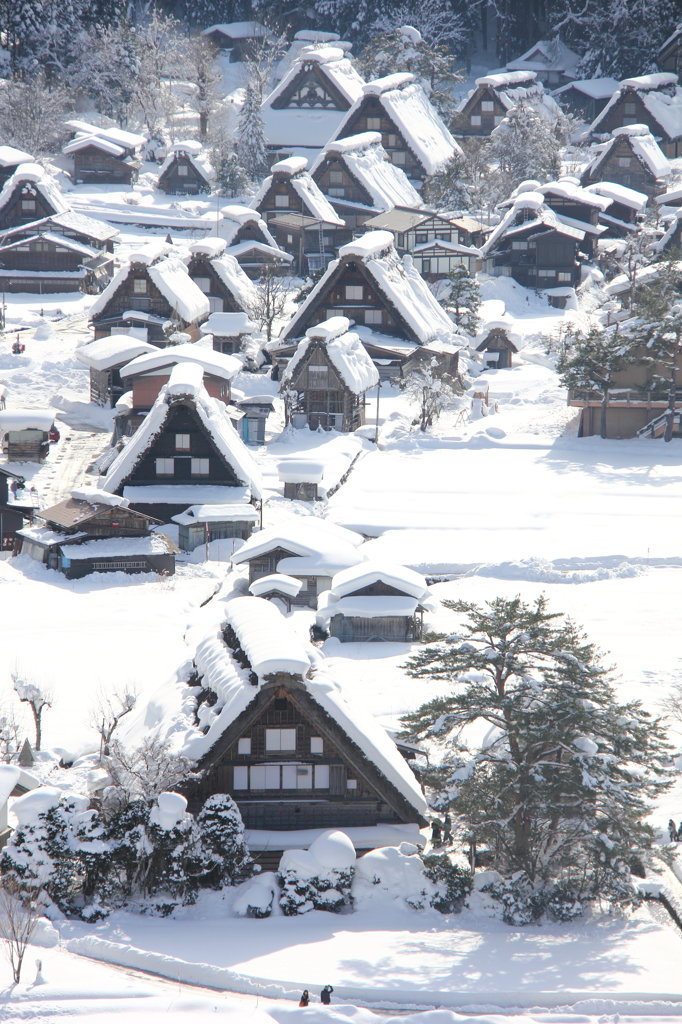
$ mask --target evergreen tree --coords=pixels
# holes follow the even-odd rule
[[[426,179],[423,188],[423,196],[425,201],[430,207],[442,212],[446,211],[457,213],[468,210],[471,203],[471,187],[466,183],[467,171],[466,160],[456,155],[449,160],[440,171]]]
[[[665,427],[663,437],[666,442],[672,441],[676,413],[679,413],[679,382],[682,369],[682,301],[671,305],[667,312],[656,324],[650,334],[647,343],[648,354],[652,364],[652,385],[654,390],[667,390],[667,403]]]
[[[269,165],[268,155],[265,138],[264,126],[256,93],[251,85],[247,85],[245,99],[239,120],[236,151],[239,161],[251,181],[259,181],[266,175]]]
[[[557,370],[563,386],[572,391],[598,393],[601,397],[600,433],[602,438],[607,437],[607,417],[610,391],[617,383],[619,374],[628,366],[636,361],[635,349],[620,334],[617,328],[611,328],[603,331],[593,327],[587,334],[577,334],[572,340],[572,345],[560,357],[557,363]]]
[[[464,266],[458,265],[448,275],[450,290],[445,307],[456,325],[469,335],[473,336],[477,333],[479,325],[478,312],[481,300],[480,293],[476,279]]]
[[[233,197],[244,194],[248,186],[248,177],[244,168],[240,163],[236,152],[230,151],[221,158],[217,165],[216,177],[220,193],[226,196]]]
[[[532,603],[497,598],[483,606],[461,601],[444,603],[463,618],[463,627],[452,635],[427,644],[406,666],[411,676],[452,684],[453,693],[431,700],[403,720],[411,736],[436,738],[443,759],[429,775],[441,805],[450,803],[475,841],[486,843],[493,853],[493,867],[504,873],[523,871],[535,889],[563,878],[590,898],[603,893],[617,902],[629,898],[628,864],[650,846],[654,834],[645,821],[652,800],[670,785],[669,751],[659,723],[636,702],[619,704],[596,650],[568,619],[549,611],[544,595]],[[459,733],[472,723],[489,726],[483,746],[468,751]]]
[[[253,862],[245,842],[244,826],[238,807],[228,794],[215,794],[207,799],[197,817],[197,822],[205,869],[204,884],[217,888],[242,881],[253,873]]]
[[[507,194],[522,181],[527,179],[550,180],[559,176],[560,169],[560,156],[564,138],[564,124],[561,118],[557,123],[551,123],[532,106],[526,103],[518,103],[492,133],[490,157],[497,162],[506,182]]]

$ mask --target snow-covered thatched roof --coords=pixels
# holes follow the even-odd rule
[[[289,519],[274,527],[270,527],[252,535],[232,556],[233,563],[240,565],[277,548],[281,548],[293,554],[280,560],[277,571],[297,576],[297,569],[308,575],[332,576],[342,568],[357,564],[363,558],[360,549],[363,542],[361,535],[314,516],[303,516]]]
[[[559,106],[538,80],[535,72],[526,70],[492,73],[475,80],[476,89],[470,91],[457,108],[460,113],[466,109],[471,101],[479,91],[489,88],[494,91],[504,109],[508,112],[521,103],[531,106],[541,115],[552,122],[561,114]]]
[[[226,253],[211,260],[211,266],[223,284],[228,290],[243,311],[248,312],[256,306],[258,298],[255,286],[245,273],[233,255]]]
[[[339,251],[339,259],[356,259],[361,261],[378,290],[400,315],[418,343],[424,344],[438,337],[451,340],[457,335],[454,325],[414,266],[410,256],[400,257],[395,249],[393,235],[387,231],[371,231],[341,247]],[[339,265],[339,260],[334,260],[329,264],[325,273],[306,298],[292,320],[285,329],[282,338],[296,338],[297,326],[306,321],[309,309],[326,289],[331,278]]]
[[[242,39],[263,38],[272,37],[272,31],[258,21],[248,20],[250,21],[240,21],[225,23],[216,23],[203,30],[202,35],[208,35],[214,32],[219,32],[234,39]]]
[[[352,123],[356,113],[367,97],[376,97],[386,116],[396,127],[404,138],[406,144],[427,175],[433,175],[443,168],[455,155],[461,155],[462,151],[427,96],[421,84],[416,81],[414,75],[407,73],[398,73],[367,83],[363,88],[363,94],[348,112],[334,136],[342,139],[348,137],[348,126]]]
[[[57,213],[17,225],[2,232],[0,236],[4,242],[15,234],[22,234],[30,230],[42,230],[54,228],[59,232],[70,232],[81,233],[101,244],[114,240],[118,237],[118,231],[107,223],[67,209],[63,212]]]
[[[229,381],[243,369],[242,362],[234,356],[216,351],[203,345],[184,343],[160,349],[153,345],[122,367],[121,374],[122,379],[152,372],[166,372],[170,375],[172,368],[180,364],[192,363],[201,367],[204,372]],[[101,340],[111,341],[111,338]]]
[[[639,212],[643,211],[647,204],[648,198],[646,194],[614,182],[606,181],[602,181],[586,186],[586,191],[593,192],[598,195],[612,200],[612,202],[620,203],[633,209]]]
[[[633,154],[646,169],[656,178],[668,178],[672,172],[671,165],[659,146],[647,125],[641,124],[634,124],[620,127],[614,130],[610,140],[598,147],[598,151],[585,169],[584,174],[590,177],[594,177],[600,174],[600,168],[604,165],[615,146],[622,140],[626,141]],[[679,113],[682,118],[682,105]]]
[[[344,384],[356,395],[361,395],[377,384],[379,379],[378,372],[356,333],[349,330],[350,322],[346,316],[335,316],[316,326],[309,328],[306,332],[306,338],[299,344],[282,377],[282,388],[286,388],[295,376],[296,370],[313,344],[322,344],[331,362]]]
[[[308,171],[308,160],[304,157],[292,157],[276,162],[271,169],[272,174],[265,179],[251,204],[255,211],[259,209],[275,179],[286,179],[302,203],[304,214],[325,223],[343,227],[345,222],[337,214],[326,197],[322,193]],[[285,213],[287,208],[281,208],[280,212]]]
[[[25,163],[32,163],[34,159],[32,155],[26,152],[11,146],[5,145],[0,145],[0,167],[16,167]]]
[[[381,142],[381,135],[377,132],[366,132],[345,138],[337,139],[328,144],[313,168],[313,176],[323,163],[326,157],[337,157],[345,166],[348,172],[370,195],[373,207],[382,212],[397,206],[416,208],[423,206],[421,197],[409,180],[403,170],[390,162]]]
[[[55,214],[62,214],[69,210],[68,204],[57,186],[40,165],[30,162],[20,164],[5,183],[0,194],[0,210],[4,208],[17,190],[33,194],[39,194]]]
[[[481,252],[484,256],[494,252],[499,241],[503,238],[514,233],[521,232],[537,227],[545,227],[572,238],[576,241],[583,241],[586,232],[584,227],[575,227],[567,222],[567,218],[558,215],[546,205],[544,195],[536,190],[520,194],[515,200],[511,208],[490,234],[481,248]]]
[[[104,490],[114,493],[122,488],[155,439],[162,432],[174,401],[188,400],[208,435],[227,464],[231,467],[242,486],[248,489],[254,497],[260,498],[262,490],[260,472],[252,456],[233,427],[224,403],[210,397],[203,384],[203,368],[199,364],[182,362],[174,366],[167,385],[162,387],[151,409],[135,433],[113,462],[100,484]],[[213,485],[215,490],[225,492],[224,500],[229,500],[227,492],[232,488]],[[166,490],[172,493],[176,490],[176,485],[165,485]]]
[[[193,167],[199,177],[209,184],[214,176],[214,171],[207,153],[203,149],[202,145],[195,140],[186,140],[172,145],[158,172],[159,180],[180,156],[186,158]]]
[[[580,56],[564,44],[559,37],[549,40],[539,40],[517,58],[508,62],[506,68],[512,71],[559,72],[565,77],[575,78],[577,66],[580,60]]]
[[[611,121],[610,114],[613,107],[628,93],[635,93],[660,131],[660,135],[665,139],[672,140],[682,137],[682,90],[678,84],[678,76],[669,72],[635,77],[621,81],[609,102],[596,117],[590,128],[593,134],[605,133],[608,129],[604,127]],[[654,134],[658,135],[659,131],[654,127]]]
[[[305,64],[316,64],[323,79],[328,79],[329,83],[340,93],[348,106],[352,105],[361,95],[364,81],[343,49],[331,44],[320,44],[303,47],[297,58],[287,73],[263,102],[263,111],[272,108],[273,104],[285,94],[294,80],[300,73]]]
[[[129,263],[120,268],[109,284],[90,307],[90,316],[103,312],[120,287],[126,282],[134,264],[142,264],[146,266],[146,272],[151,282],[157,287],[168,303],[172,311],[176,311],[181,320],[188,324],[201,320],[209,313],[209,300],[188,275],[187,267],[180,259],[173,257],[154,262],[156,250],[148,254],[144,253],[131,254]]]
[[[618,87],[618,81],[609,77],[601,77],[597,78],[584,80],[574,80],[558,88],[551,93],[555,97],[561,97],[569,90],[574,89],[578,92],[591,99],[607,99],[612,96],[614,92]]]
[[[211,610],[212,624],[197,636],[194,662],[202,687],[213,692],[218,700],[197,705],[195,689],[187,686],[186,668],[175,682],[153,696],[148,708],[141,708],[129,718],[124,731],[126,742],[134,742],[146,729],[153,727],[168,736],[174,750],[197,762],[206,757],[237,719],[259,697],[260,689],[276,673],[292,676],[293,684],[325,712],[351,743],[343,752],[350,759],[363,757],[375,767],[420,818],[426,816],[427,808],[419,783],[390,736],[363,707],[350,704],[343,695],[325,658],[310,644],[295,633],[290,622],[273,603],[259,597],[247,596],[216,603]],[[239,663],[225,641],[223,633],[226,626],[231,628],[248,662],[246,666]],[[252,672],[258,680],[254,686]]]
[[[226,246],[231,246],[240,229],[246,224],[254,223],[263,237],[264,243],[277,250],[277,242],[270,232],[264,219],[260,216],[259,212],[251,207],[235,204],[230,204],[221,208],[222,221],[220,227],[221,237],[225,239]]]

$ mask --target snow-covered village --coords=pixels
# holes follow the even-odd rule
[[[682,0],[61,0],[0,0],[0,1020],[146,1021],[367,1024],[603,1024],[682,1020],[682,546]]]

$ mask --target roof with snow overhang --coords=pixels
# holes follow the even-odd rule
[[[661,137],[666,140],[674,140],[682,137],[682,90],[678,84],[678,76],[670,72],[640,76],[623,80],[606,105],[597,116],[589,129],[594,135],[606,131],[601,126],[609,122],[611,109],[629,92],[635,92],[647,112],[660,130]],[[659,133],[654,129],[655,135]]]
[[[379,379],[378,372],[356,333],[349,330],[350,322],[346,316],[335,316],[307,330],[306,336],[297,347],[282,376],[282,388],[286,388],[296,375],[297,370],[311,346],[317,343],[322,345],[339,377],[354,395],[360,395],[376,385]]]
[[[340,138],[328,143],[316,162],[312,170],[313,176],[323,165],[326,159],[338,158],[345,166],[348,172],[369,194],[374,209],[384,212],[397,206],[416,208],[422,207],[422,199],[402,169],[391,163],[381,142],[381,134],[377,132],[365,132],[346,138]]]

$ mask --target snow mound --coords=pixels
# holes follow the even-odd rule
[[[164,830],[170,830],[179,824],[186,812],[187,799],[180,794],[172,792],[164,792],[159,795],[150,815],[150,821]]]
[[[351,867],[356,861],[355,849],[351,840],[344,832],[337,830],[329,830],[323,834],[311,844],[308,852],[315,858],[318,863],[328,868],[343,869]]]

